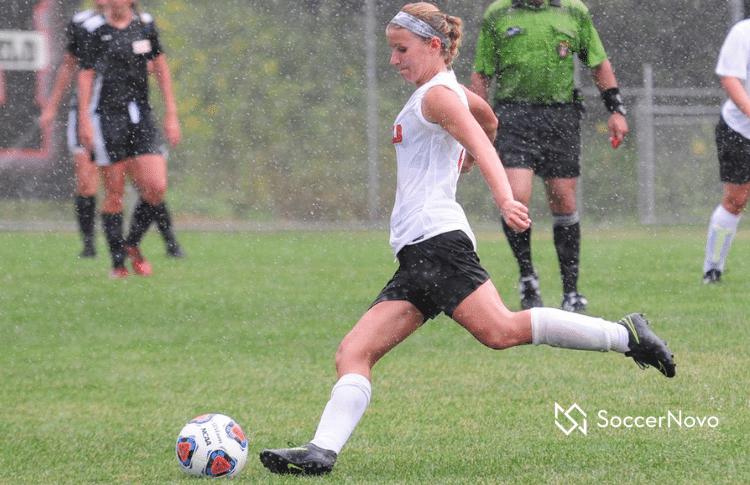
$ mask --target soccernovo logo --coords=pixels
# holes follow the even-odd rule
[[[717,428],[720,423],[720,417],[713,415],[696,415],[685,413],[681,410],[668,410],[660,415],[623,415],[613,414],[605,409],[599,409],[595,414],[596,418],[593,424],[593,428],[612,429],[669,429],[673,428],[689,430],[696,429]],[[589,431],[588,415],[581,406],[576,403],[566,407],[554,402],[555,426],[567,436],[577,431],[586,436]]]
[[[575,429],[587,436],[588,430],[587,415],[576,402],[569,407],[567,409],[555,402],[554,404],[555,424],[566,436],[570,435]]]

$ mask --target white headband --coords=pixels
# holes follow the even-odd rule
[[[438,37],[440,40],[442,45],[446,47],[449,45],[449,41],[444,34],[438,31],[426,22],[406,12],[399,11],[389,23],[402,27],[421,37],[428,39],[434,37]]]

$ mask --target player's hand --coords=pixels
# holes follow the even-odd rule
[[[627,120],[622,114],[616,112],[611,115],[608,121],[608,126],[609,136],[612,147],[616,149],[622,142],[629,131]]]
[[[82,146],[90,152],[94,151],[93,150],[93,126],[91,120],[89,116],[79,117],[78,128],[78,134],[79,140]]]
[[[166,114],[164,122],[164,127],[165,135],[171,147],[175,147],[181,140],[181,131],[178,118],[176,114]]]
[[[530,227],[531,223],[528,213],[528,208],[520,202],[515,200],[506,201],[501,208],[502,216],[510,228],[516,232],[522,232],[526,230]]]

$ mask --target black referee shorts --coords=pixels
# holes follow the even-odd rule
[[[561,103],[549,105],[522,103],[498,103],[495,107],[495,113],[499,120],[500,124],[495,143],[495,147],[505,168],[528,168],[543,179],[554,178],[574,178],[580,176],[580,156],[581,152],[580,129],[581,109],[573,103]]]
[[[451,316],[459,304],[469,295],[489,279],[489,275],[481,265],[470,238],[462,231],[458,230],[441,234],[413,245],[407,245],[398,252],[399,268],[371,306],[383,301],[404,300],[413,304],[423,315],[425,321],[435,317],[441,312]]]
[[[750,141],[739,133],[731,129],[721,116],[715,130],[717,150],[720,172],[720,180],[724,183],[729,183],[741,185],[750,182]]]

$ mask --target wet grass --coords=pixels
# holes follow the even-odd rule
[[[0,233],[0,424],[0,483],[194,483],[179,470],[173,453],[176,434],[189,418],[205,412],[224,412],[242,424],[250,440],[249,462],[237,481],[251,483],[306,483],[309,479],[270,476],[255,458],[260,448],[309,441],[334,381],[333,356],[338,343],[395,270],[384,232],[183,233],[187,260],[167,260],[158,237],[150,233],[144,246],[156,269],[153,278],[107,279],[108,259],[102,243],[96,260],[77,260],[78,241],[73,233]],[[669,381],[651,369],[642,371],[623,356],[525,346],[497,353],[482,347],[444,316],[430,323],[387,356],[374,370],[372,403],[326,483],[749,483],[747,434],[750,430],[748,356],[750,300],[750,244],[742,234],[735,244],[724,283],[714,287],[700,285],[704,228],[589,230],[584,237],[581,289],[591,301],[590,313],[612,319],[634,310],[645,312],[676,353],[678,377]],[[517,308],[515,263],[497,233],[481,232],[479,254],[509,306]],[[599,409],[616,416],[664,416],[667,412],[718,417],[718,427],[600,428]],[[535,233],[535,252],[545,302],[558,306],[560,289],[555,256],[548,230]],[[589,433],[566,436],[555,427],[553,406],[556,401],[566,406],[576,402],[589,414]]]

